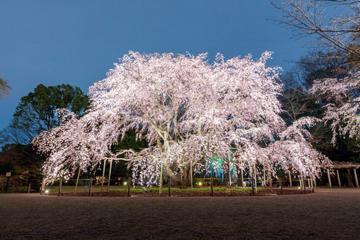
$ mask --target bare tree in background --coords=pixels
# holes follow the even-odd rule
[[[10,89],[6,81],[0,78],[0,98],[8,94],[9,93],[9,89]]]
[[[347,55],[349,61],[355,66],[360,66],[360,0],[285,0],[282,4],[273,3],[274,6],[282,11],[284,19],[281,22],[295,29],[301,33],[308,35],[314,35],[325,41],[330,47]]]

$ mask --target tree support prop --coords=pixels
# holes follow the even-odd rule
[[[338,183],[339,188],[341,188],[341,183],[340,176],[338,168],[336,171]]]
[[[329,187],[332,188],[332,184],[331,180],[330,171],[331,170],[327,169],[327,173],[328,179]]]
[[[75,194],[77,191],[79,180],[80,175],[81,171],[80,167],[79,167],[77,176],[76,183],[74,191]]]
[[[103,189],[105,177],[106,164],[106,160],[104,160],[103,167],[102,179],[101,186],[101,192],[103,192]]]
[[[110,186],[111,176],[112,170],[113,160],[110,160],[110,164],[108,177],[108,181],[107,192],[110,192]]]
[[[359,188],[359,183],[357,173],[356,168],[353,169],[354,174],[355,182],[357,188]]]

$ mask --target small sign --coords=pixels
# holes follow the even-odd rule
[[[11,172],[6,172],[6,177],[11,177]]]

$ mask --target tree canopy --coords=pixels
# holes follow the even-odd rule
[[[31,92],[27,95],[21,98],[20,102],[17,107],[11,123],[9,127],[3,130],[1,135],[4,143],[10,143],[29,144],[33,138],[43,131],[48,130],[60,124],[60,117],[55,109],[65,108],[81,116],[84,114],[89,104],[89,99],[82,91],[80,88],[64,84],[56,86],[50,86],[48,87],[40,84]]]
[[[142,185],[162,184],[162,178],[164,174],[174,178],[187,175],[187,171],[204,172],[208,159],[217,156],[227,159],[225,165],[234,164],[239,169],[243,169],[254,175],[258,166],[265,168],[273,175],[279,167],[287,171],[294,171],[305,176],[314,177],[318,175],[321,166],[327,162],[327,158],[315,151],[307,141],[310,136],[305,129],[307,125],[313,125],[314,119],[308,118],[298,121],[288,128],[280,115],[282,111],[278,97],[282,91],[282,86],[278,83],[279,69],[267,67],[265,62],[272,55],[266,51],[257,62],[249,57],[241,58],[237,57],[226,60],[219,54],[215,63],[210,63],[204,54],[196,56],[186,55],[175,55],[170,53],[142,55],[135,52],[131,52],[107,74],[107,78],[94,84],[90,89],[91,106],[87,114],[81,117],[65,110],[59,110],[65,119],[62,125],[39,135],[33,142],[39,150],[47,155],[47,160],[44,165],[44,172],[48,181],[53,181],[61,176],[73,174],[78,167],[85,171],[98,165],[103,159],[128,161],[133,173],[133,181]],[[135,131],[138,139],[145,139],[148,145],[139,151],[123,150],[114,154],[112,146],[129,131]],[[278,155],[282,158],[273,158]]]

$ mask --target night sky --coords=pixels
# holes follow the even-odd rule
[[[0,0],[0,76],[7,80],[11,87],[11,95],[0,101],[0,129],[8,125],[21,96],[25,95],[39,84],[52,85],[67,83],[81,87],[85,92],[92,83],[103,78],[106,73],[121,56],[131,50],[144,53],[159,52],[168,52],[197,54],[203,52],[208,52],[211,59],[217,52],[223,53],[227,58],[239,55],[243,56],[249,53],[257,58],[266,49],[274,52],[273,59],[269,64],[280,66],[286,70],[290,68],[297,59],[308,51],[305,46],[310,40],[295,37],[292,31],[276,22],[281,18],[281,13],[266,0],[179,0],[175,1],[163,0],[64,0],[60,1],[38,0]]]

